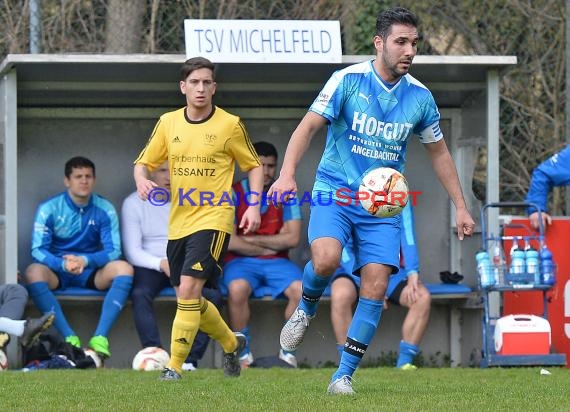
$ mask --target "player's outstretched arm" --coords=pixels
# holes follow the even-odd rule
[[[282,203],[286,201],[291,197],[294,197],[297,192],[297,185],[295,179],[295,175],[297,167],[301,159],[309,147],[312,139],[316,132],[326,124],[325,118],[313,112],[309,111],[303,118],[293,133],[290,140],[285,153],[282,167],[278,178],[269,189],[267,197],[271,202]]]
[[[444,140],[442,139],[437,142],[425,144],[427,150],[434,169],[438,178],[444,187],[455,206],[456,210],[456,218],[457,232],[459,240],[463,240],[464,236],[471,236],[475,227],[475,223],[467,209],[455,165]]]

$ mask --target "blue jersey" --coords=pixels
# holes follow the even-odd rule
[[[533,172],[528,193],[527,192],[526,202],[531,202],[540,207],[541,211],[547,211],[547,201],[550,190],[555,186],[566,186],[570,185],[570,144],[565,149],[554,155],[535,168]],[[528,213],[530,214],[536,211],[534,208],[529,208]]]
[[[87,260],[86,268],[96,269],[121,256],[121,248],[118,218],[115,209],[111,203],[97,194],[92,194],[87,205],[77,206],[66,191],[55,196],[40,204],[36,214],[32,239],[32,256],[35,262],[42,263],[55,272],[64,270],[64,262],[62,256],[68,254],[82,256]]]
[[[311,106],[310,110],[326,118],[329,123],[324,153],[317,170],[314,191],[335,192],[339,189],[349,189],[353,192],[357,192],[364,174],[377,167],[391,167],[403,173],[405,163],[407,143],[412,134],[418,135],[422,143],[436,142],[444,137],[439,126],[440,115],[431,92],[421,83],[408,73],[393,85],[386,84],[375,71],[371,60],[350,66],[334,73]]]

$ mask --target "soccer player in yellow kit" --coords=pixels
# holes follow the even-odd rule
[[[167,203],[165,196],[148,177],[148,173],[168,159],[171,179],[171,208],[169,216],[167,255],[171,272],[171,282],[177,294],[177,309],[172,328],[170,361],[160,375],[160,380],[177,380],[181,378],[182,365],[189,352],[199,328],[219,342],[224,351],[224,372],[226,376],[240,376],[239,355],[246,343],[245,336],[232,332],[220,315],[216,307],[201,296],[202,289],[208,280],[213,280],[221,275],[223,262],[234,223],[234,201],[230,195],[236,160],[242,171],[246,171],[251,184],[251,192],[245,200],[250,204],[239,225],[249,233],[258,229],[260,222],[260,204],[263,185],[263,169],[245,128],[239,117],[231,114],[213,104],[212,99],[216,89],[213,63],[201,56],[186,60],[181,69],[180,91],[186,96],[186,107],[161,115],[147,144],[135,161],[134,176],[139,196],[160,207]]]

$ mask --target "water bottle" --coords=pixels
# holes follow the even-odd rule
[[[555,284],[555,280],[554,265],[553,261],[552,254],[547,248],[545,244],[542,249],[540,254],[541,260],[541,266],[540,264],[541,272],[541,284],[545,285],[549,285],[551,286]]]
[[[539,258],[539,254],[537,250],[531,247],[525,250],[526,273],[533,278],[533,282],[536,286],[541,284],[539,264],[540,264]]]
[[[483,288],[488,288],[495,285],[495,278],[493,273],[491,270],[491,264],[488,252],[484,250],[480,250],[475,256],[477,265],[477,269],[479,274],[480,279],[480,283]]]
[[[497,285],[501,285],[505,283],[505,260],[501,244],[500,239],[497,239],[494,246],[493,251],[493,255],[492,260],[494,268],[494,272],[495,282]]]
[[[516,275],[522,275],[525,271],[525,252],[521,249],[514,249],[511,254],[511,258],[510,273]]]

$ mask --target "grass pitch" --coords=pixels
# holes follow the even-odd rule
[[[477,369],[465,368],[423,368],[417,371],[404,372],[391,368],[361,368],[355,375],[354,387],[357,392],[356,396],[330,396],[325,393],[333,369],[246,369],[240,378],[224,378],[222,370],[208,369],[185,373],[182,380],[174,382],[161,382],[157,380],[159,373],[112,369],[86,370],[46,370],[29,372],[9,371],[0,373],[0,401],[3,411],[19,410],[24,411],[154,411],[158,410],[219,411],[429,411],[557,411],[570,410],[570,368],[548,368],[552,375],[541,375],[540,368]]]

